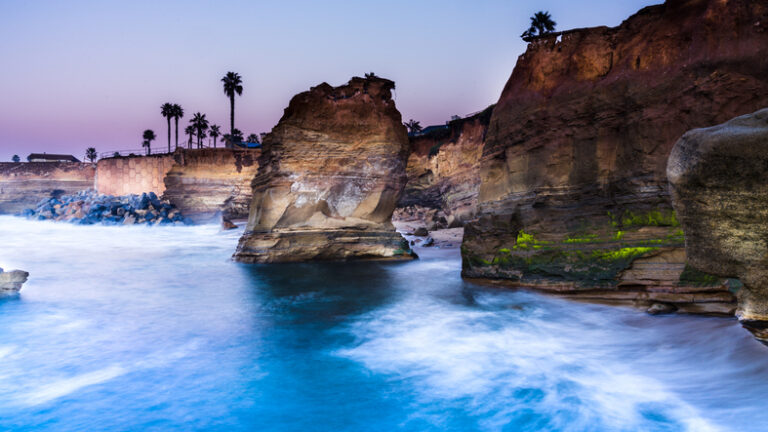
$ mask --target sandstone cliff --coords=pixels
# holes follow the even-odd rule
[[[85,163],[61,162],[0,163],[0,214],[17,214],[26,209],[35,207],[42,199],[73,193],[82,190],[94,188],[95,169],[93,164]]]
[[[220,149],[210,149],[181,150],[174,153],[174,163],[164,177],[165,190],[163,196],[179,209],[185,216],[195,222],[209,222],[220,215],[227,219],[244,218],[248,217],[250,202],[252,198],[250,183],[258,170],[257,160],[260,154],[259,150]]]
[[[683,308],[706,301],[723,304],[715,309],[728,314],[733,300],[721,281],[688,268],[679,250],[683,245],[683,236],[670,203],[666,185],[665,162],[675,141],[689,128],[713,125],[765,105],[768,97],[768,3],[743,0],[671,0],[664,4],[645,8],[615,28],[602,27],[576,30],[534,41],[521,56],[493,112],[481,161],[478,206],[480,221],[468,228],[463,247],[463,274],[470,277],[504,278],[516,283],[573,292],[598,288],[608,291],[607,297],[623,297],[625,292],[634,291],[638,300],[653,301],[663,297]],[[654,270],[646,264],[637,269],[638,259],[658,257],[664,253],[665,271]],[[694,289],[707,299],[682,294]]]
[[[375,77],[370,79],[354,78],[347,84],[336,88],[324,83],[293,97],[280,122],[264,140],[259,170],[252,183],[253,196],[247,228],[239,244],[235,257],[238,261],[255,262],[299,261],[317,259],[380,258],[409,258],[407,245],[391,224],[391,217],[406,181],[405,166],[408,153],[407,133],[391,95],[394,82]]]
[[[422,221],[431,230],[441,228],[460,226],[475,217],[479,183],[479,162],[493,106],[479,113],[470,117],[449,122],[445,127],[409,138],[411,150],[406,169],[408,180],[394,216],[394,220],[411,221]]]
[[[744,286],[738,291],[739,307],[737,314],[740,320],[762,340],[768,341],[768,220],[768,108],[752,114],[736,118],[718,126],[690,131],[677,142],[670,156],[667,170],[675,208],[679,215],[686,234],[686,248],[691,264],[698,269],[722,276],[739,278]]]

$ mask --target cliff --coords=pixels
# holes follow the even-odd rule
[[[671,153],[667,169],[674,204],[686,234],[686,247],[691,265],[699,269],[724,277],[739,278],[743,285],[738,291],[739,308],[737,314],[742,323],[764,342],[768,342],[768,222],[768,122],[768,108],[752,114],[738,117],[720,125],[688,132],[677,143]]]
[[[35,207],[42,199],[73,193],[82,190],[94,188],[95,169],[93,164],[69,162],[41,162],[23,163],[0,163],[0,214],[17,214],[26,209]]]
[[[323,83],[293,97],[281,120],[265,138],[258,173],[252,183],[253,196],[247,228],[239,243],[235,259],[246,262],[263,262],[371,258],[409,258],[408,247],[391,223],[392,214],[406,182],[405,166],[408,153],[407,133],[391,95],[394,82],[376,77],[365,79],[355,77],[344,86],[336,87]]]
[[[666,160],[675,141],[688,129],[712,125],[767,104],[768,92],[768,3],[743,0],[672,0],[662,5],[645,8],[615,28],[599,27],[572,31],[532,42],[519,60],[494,109],[481,159],[478,204],[479,221],[468,227],[462,249],[464,276],[507,280],[511,283],[573,293],[587,293],[599,289],[597,297],[645,302],[662,301],[685,311],[710,301],[712,310],[730,314],[734,302],[723,282],[686,266],[682,250],[684,239],[670,202],[666,184]]]
[[[164,177],[165,190],[162,196],[178,208],[185,216],[195,222],[208,222],[220,215],[228,219],[247,218],[252,197],[250,184],[258,169],[259,150],[213,149],[208,149],[185,150],[177,151],[173,156],[174,162]]]
[[[408,160],[406,170],[408,179],[405,190],[394,215],[395,220],[411,221],[416,220],[423,221],[430,230],[441,228],[460,226],[475,217],[479,184],[480,184],[479,163],[493,107],[492,106],[471,117],[451,121],[445,127],[409,138],[411,151]]]

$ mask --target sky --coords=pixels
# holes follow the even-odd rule
[[[538,10],[550,11],[560,30],[601,25],[615,26],[641,8],[662,0],[451,0],[341,1],[330,0],[236,1],[160,1],[0,0],[0,161],[8,161],[16,153],[24,159],[30,152],[69,153],[82,158],[87,147],[95,147],[99,153],[141,148],[142,132],[151,128],[158,136],[152,148],[167,146],[166,120],[159,114],[162,102],[178,103],[186,110],[179,129],[184,127],[194,111],[205,113],[208,119],[228,130],[229,104],[219,79],[228,71],[238,72],[243,78],[244,92],[236,101],[236,127],[246,134],[268,132],[278,121],[292,96],[324,81],[335,86],[368,72],[396,81],[395,101],[405,120],[413,118],[425,125],[442,124],[452,116],[476,112],[496,102],[526,44],[518,36],[529,26],[529,17]]]

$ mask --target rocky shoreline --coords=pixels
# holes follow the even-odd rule
[[[154,192],[119,196],[113,196],[100,194],[92,190],[86,190],[75,194],[49,198],[40,201],[35,208],[23,211],[20,215],[29,219],[40,220],[62,221],[82,225],[104,224],[109,225],[185,225],[185,219],[179,210],[167,201],[160,199]]]

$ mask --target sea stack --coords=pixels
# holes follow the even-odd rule
[[[277,262],[371,258],[410,259],[411,255],[406,241],[395,230],[390,219],[406,182],[405,166],[408,154],[408,139],[406,130],[391,95],[395,85],[393,81],[375,77],[353,78],[345,85],[336,87],[323,83],[293,97],[281,120],[265,138],[259,162],[259,170],[252,182],[253,197],[247,227],[233,258],[242,262]]]
[[[689,131],[677,142],[670,156],[667,169],[674,205],[686,235],[686,248],[691,265],[701,270],[721,276],[739,278],[743,285],[738,292],[738,316],[742,323],[763,341],[768,341],[768,227],[768,108],[739,117],[717,126]]]

